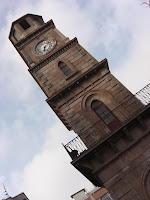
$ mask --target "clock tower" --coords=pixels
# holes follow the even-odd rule
[[[71,40],[63,35],[55,26],[52,20],[44,23],[42,17],[37,15],[28,14],[13,22],[12,25],[9,38],[16,49],[27,65],[30,73],[41,88],[47,97],[47,102],[68,130],[73,130],[77,134],[76,138],[64,146],[71,157],[73,166],[75,167],[94,184],[101,187],[105,186],[112,195],[113,199],[136,199],[149,199],[150,195],[149,191],[150,185],[150,133],[149,135],[150,127],[149,102],[150,103],[149,86],[147,86],[135,96],[110,73],[107,58],[99,62],[82,47],[78,42],[77,37]]]

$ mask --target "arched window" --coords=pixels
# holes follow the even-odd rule
[[[94,100],[91,105],[91,107],[96,114],[100,117],[110,130],[112,131],[120,125],[121,123],[116,117],[108,108],[103,102],[96,100]]]
[[[64,63],[65,62],[59,61],[58,66],[61,70],[66,76],[70,75],[72,72],[72,71],[69,67],[69,66]]]

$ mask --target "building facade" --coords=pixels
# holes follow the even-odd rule
[[[13,22],[12,25],[9,38],[16,49],[27,65],[30,73],[41,88],[47,97],[47,102],[68,130],[73,130],[77,135],[77,137],[64,146],[72,159],[72,165],[75,167],[95,185],[101,187],[106,187],[114,199],[136,199],[134,200],[142,199],[146,200],[150,199],[150,114],[149,116],[150,89],[149,85],[135,95],[134,95],[111,74],[108,64],[107,58],[99,62],[82,47],[78,42],[77,37],[71,40],[63,35],[55,26],[52,19],[45,24],[41,16],[28,14]]]
[[[81,190],[71,196],[74,200],[113,200],[112,198],[106,189],[104,188],[95,187],[94,189],[89,192],[88,192],[84,189]]]
[[[24,193],[20,193],[20,194],[14,197],[9,197],[6,199],[4,200],[29,200],[25,194]]]

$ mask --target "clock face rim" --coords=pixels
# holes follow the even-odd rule
[[[46,40],[42,40],[36,44],[34,50],[35,48],[35,53],[38,55],[46,55],[47,54],[54,49],[56,44],[56,40],[52,39],[54,38],[49,39],[49,38]]]

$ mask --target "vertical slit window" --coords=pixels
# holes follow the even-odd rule
[[[21,37],[20,37],[19,33],[15,30],[14,29],[13,34],[14,37],[17,41],[20,40]]]
[[[108,127],[111,131],[112,131],[120,125],[121,123],[117,118],[108,108],[104,103],[97,100],[94,100],[91,105],[92,110],[97,114]]]
[[[67,65],[63,62],[60,61],[58,64],[58,66],[61,70],[66,76],[70,75],[72,72],[72,70],[67,66],[69,65]]]

